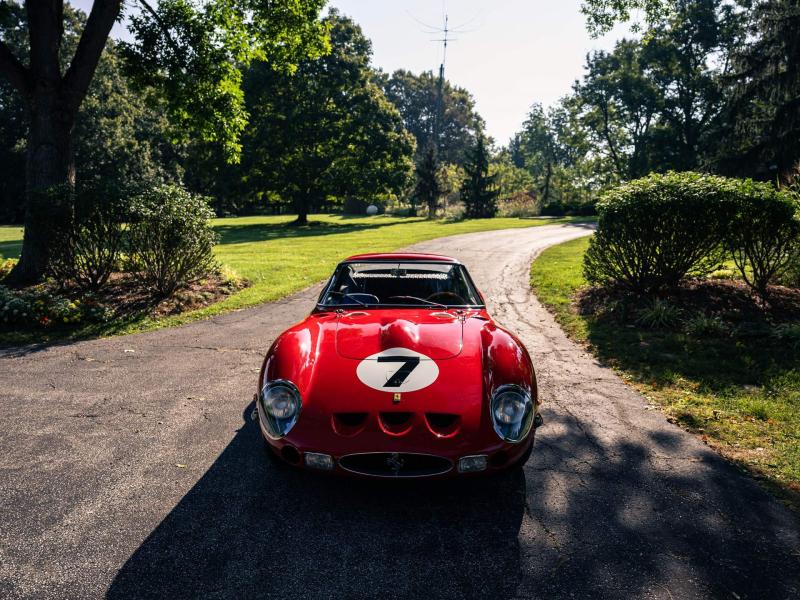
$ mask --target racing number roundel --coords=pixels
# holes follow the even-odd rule
[[[359,363],[356,372],[357,376],[362,383],[374,389],[389,392],[410,392],[422,389],[434,383],[438,376],[439,370],[435,361],[420,353],[406,348],[397,347],[385,350],[367,357]]]

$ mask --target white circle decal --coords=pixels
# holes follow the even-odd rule
[[[434,383],[438,376],[439,370],[437,364],[430,358],[418,352],[405,348],[398,347],[385,350],[367,357],[359,363],[356,372],[357,376],[362,383],[374,389],[389,392],[412,392],[426,387]]]

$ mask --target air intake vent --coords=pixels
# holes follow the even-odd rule
[[[461,420],[459,415],[444,413],[426,413],[425,417],[429,429],[436,435],[440,437],[450,437],[456,434],[460,428]]]
[[[400,453],[366,453],[362,454],[352,454],[340,458],[339,465],[345,470],[362,475],[393,478],[427,477],[446,473],[452,469],[452,462],[445,458],[433,455]]]
[[[360,433],[363,429],[367,419],[368,413],[360,412],[354,412],[352,413],[334,413],[332,419],[332,425],[335,432],[340,435],[347,436],[352,436]]]
[[[385,432],[394,435],[401,435],[405,433],[411,428],[413,413],[405,412],[385,412],[379,414],[379,419],[381,427]]]

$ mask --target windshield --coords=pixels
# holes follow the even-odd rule
[[[339,266],[320,297],[319,304],[325,306],[425,306],[434,308],[482,306],[482,302],[463,266],[456,264],[437,262],[382,263],[378,262],[344,263]]]

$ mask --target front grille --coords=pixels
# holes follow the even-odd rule
[[[451,470],[453,466],[451,461],[443,457],[424,454],[400,453],[363,453],[343,456],[339,460],[339,464],[343,469],[358,474],[372,476],[394,478],[403,478],[424,477],[443,474]]]

